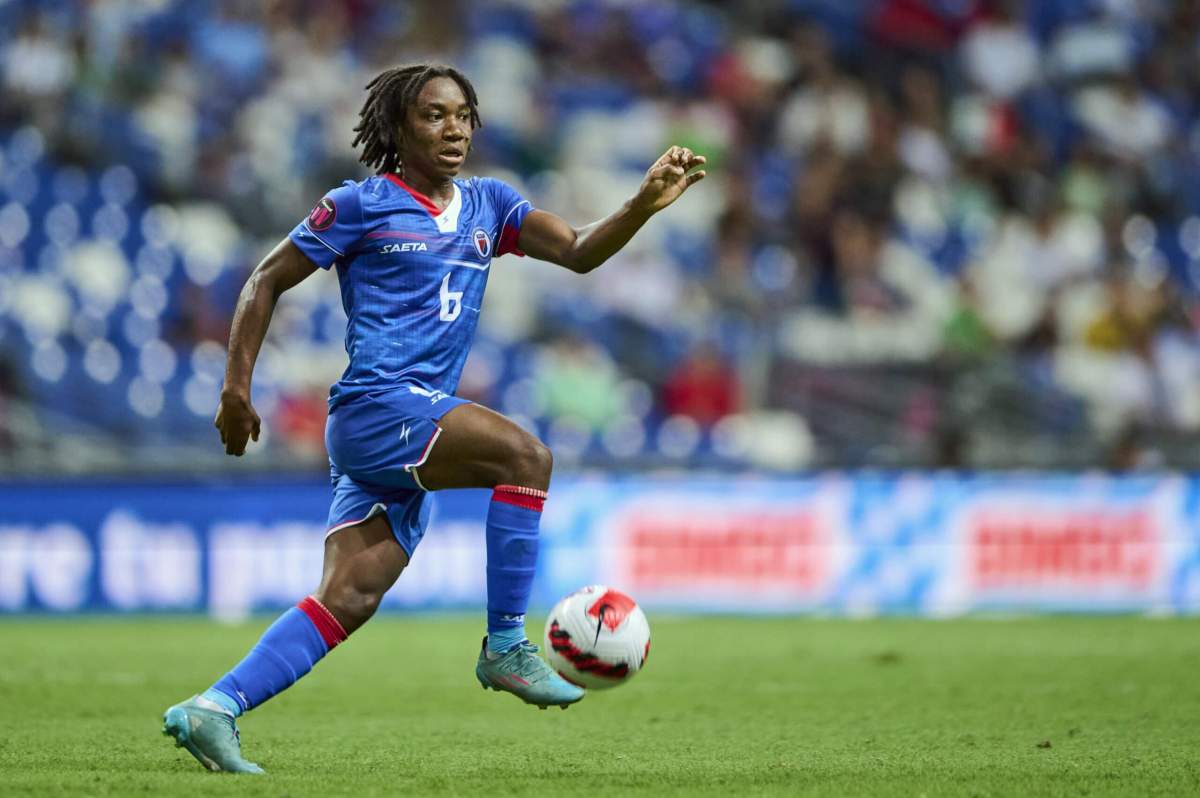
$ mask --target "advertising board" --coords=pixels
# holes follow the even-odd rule
[[[948,615],[974,611],[1134,611],[1186,613],[1200,611],[1200,479],[1189,477],[1023,476],[910,475],[828,475],[797,479],[557,479],[544,512],[535,605],[545,607],[581,585],[600,582],[620,586],[649,607],[677,611],[786,612],[861,615],[888,613]],[[312,591],[320,576],[329,486],[317,481],[222,484],[0,484],[0,612],[204,612],[229,619],[285,607]],[[405,574],[385,599],[384,609],[481,609],[485,600],[484,526],[489,496],[485,490],[435,494],[430,529]]]

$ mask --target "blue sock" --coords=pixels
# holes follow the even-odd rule
[[[495,490],[489,508],[486,527],[487,565],[487,648],[494,653],[502,653],[512,649],[526,639],[524,623],[536,570],[538,550],[538,530],[545,492],[511,486],[498,486]]]
[[[286,689],[307,673],[331,649],[346,638],[346,633],[326,608],[310,596],[286,612],[272,624],[245,658],[204,693],[204,697],[230,710],[236,717]]]

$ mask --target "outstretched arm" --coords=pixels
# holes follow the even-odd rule
[[[240,456],[244,453],[248,439],[259,440],[261,421],[250,401],[251,381],[254,365],[279,296],[312,274],[317,268],[290,239],[286,239],[271,251],[250,275],[239,296],[231,328],[224,384],[214,422],[228,454]]]
[[[624,246],[651,216],[674,202],[690,187],[705,177],[705,171],[687,172],[706,163],[705,157],[695,155],[689,148],[673,146],[650,167],[636,195],[610,216],[577,230],[555,214],[539,210],[529,213],[522,224],[518,245],[529,256],[558,264],[578,273],[586,273],[599,266]]]

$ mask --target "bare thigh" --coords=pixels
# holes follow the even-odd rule
[[[429,490],[456,488],[491,487],[502,484],[512,484],[540,490],[547,490],[552,468],[552,460],[549,450],[535,437],[501,414],[477,404],[466,404],[453,408],[437,422],[442,430],[427,461],[417,469],[420,482]]]

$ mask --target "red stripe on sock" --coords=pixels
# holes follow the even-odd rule
[[[506,503],[542,513],[547,495],[545,491],[513,485],[499,485],[494,488],[492,501]]]
[[[348,637],[343,627],[324,605],[309,595],[296,606],[307,615],[317,629],[327,646],[331,650]]]
[[[540,497],[544,499],[548,496],[547,491],[522,486],[502,484],[495,487],[495,490],[505,492]]]

